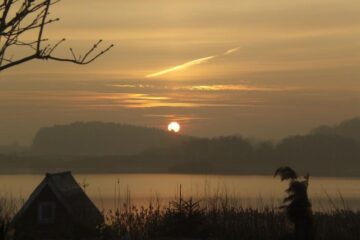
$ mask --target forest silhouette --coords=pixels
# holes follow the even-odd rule
[[[71,169],[76,172],[101,173],[112,172],[177,173],[197,173],[246,174],[270,174],[279,166],[292,166],[300,172],[306,172],[310,170],[314,175],[341,176],[358,176],[360,172],[360,164],[358,160],[360,156],[360,118],[345,121],[335,126],[324,126],[316,128],[306,135],[290,136],[276,143],[269,141],[256,141],[239,136],[233,136],[210,138],[201,138],[179,135],[153,128],[148,128],[122,124],[93,122],[54,126],[40,129],[34,139],[31,149],[22,153],[2,154],[0,158],[3,167],[1,171],[11,173],[24,171],[37,172],[48,171],[54,169]]]

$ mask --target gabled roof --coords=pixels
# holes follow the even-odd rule
[[[93,203],[88,197],[83,190],[76,181],[70,172],[62,172],[60,173],[55,173],[53,174],[47,173],[43,180],[30,196],[13,220],[14,223],[21,218],[21,217],[27,210],[35,200],[42,191],[47,187],[54,193],[57,198],[63,205],[67,209],[68,214],[72,216],[72,220],[87,224],[97,224],[103,222],[103,217],[101,213]]]

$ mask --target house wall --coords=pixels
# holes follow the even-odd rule
[[[21,217],[18,222],[15,228],[15,236],[18,236],[19,239],[31,239],[36,237],[36,239],[57,239],[61,235],[66,235],[66,233],[71,231],[72,223],[71,218],[68,214],[66,209],[56,197],[49,187],[45,187],[41,193],[38,196],[31,204]],[[55,218],[53,223],[39,223],[38,218],[38,205],[43,202],[55,202]]]

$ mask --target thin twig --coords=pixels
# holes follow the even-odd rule
[[[49,44],[43,47],[42,48],[42,43],[48,40],[43,38],[45,27],[50,24],[59,20],[59,18],[47,19],[50,14],[50,7],[62,0],[4,0],[0,5],[0,71],[37,59],[42,60],[52,60],[64,62],[69,62],[82,65],[89,64],[110,50],[115,45],[111,45],[97,53],[97,50],[102,42],[102,40],[100,40],[93,45],[90,49],[83,54],[76,55],[74,50],[70,47],[70,51],[72,58],[53,56],[54,51],[66,40],[64,38],[57,42],[52,46]],[[29,48],[34,51],[26,56],[22,56],[15,58],[7,56],[9,52],[8,50],[14,47],[20,48],[24,47]],[[34,40],[24,40],[24,34],[30,33],[34,30],[39,30]]]

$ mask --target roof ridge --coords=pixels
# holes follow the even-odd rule
[[[65,171],[61,172],[49,173],[46,173],[46,177],[56,176],[59,175],[67,175],[68,174],[72,175],[71,171]]]
[[[69,215],[73,218],[79,220],[84,217],[91,222],[92,221],[99,222],[103,222],[103,217],[101,213],[94,203],[89,197],[76,180],[69,170],[64,172],[52,173],[46,173],[46,176],[30,195],[30,196],[13,219],[11,224],[15,224],[27,210],[43,190],[48,187],[50,190],[64,207]]]

